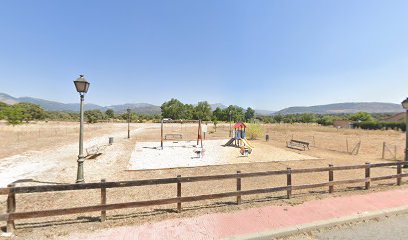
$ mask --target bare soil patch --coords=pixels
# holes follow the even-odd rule
[[[115,142],[99,156],[85,161],[85,178],[87,182],[96,182],[104,178],[108,181],[133,180],[181,176],[192,176],[234,173],[238,170],[245,172],[280,170],[290,167],[294,169],[320,167],[332,164],[336,166],[391,161],[391,156],[387,156],[388,160],[381,160],[382,141],[396,145],[398,150],[397,159],[402,159],[403,155],[404,134],[396,131],[372,131],[341,129],[311,125],[270,125],[264,126],[271,139],[268,143],[261,139],[250,142],[257,148],[266,149],[264,154],[274,154],[267,149],[279,148],[298,154],[304,153],[319,159],[279,162],[269,162],[188,168],[142,171],[126,171],[134,145],[140,141],[158,141],[160,137],[160,124],[132,124],[132,137],[127,140],[127,124],[93,124],[86,129],[86,144],[105,144],[108,136],[115,136]],[[183,213],[175,213],[176,206],[169,205],[132,209],[109,211],[107,221],[102,223],[98,221],[99,213],[90,213],[16,221],[19,238],[52,239],[66,236],[75,231],[95,231],[106,227],[145,223],[170,218],[195,216],[212,212],[227,212],[247,208],[273,204],[277,205],[298,204],[313,199],[383,190],[396,188],[394,179],[374,183],[369,191],[362,191],[363,185],[351,185],[335,187],[335,194],[328,194],[328,188],[294,191],[292,200],[285,199],[286,193],[264,194],[243,197],[242,205],[235,205],[235,198],[212,200],[183,204]],[[8,158],[18,155],[29,154],[50,163],[51,167],[28,176],[26,180],[19,181],[17,185],[29,185],[51,183],[74,183],[76,174],[77,134],[74,130],[77,123],[40,123],[42,127],[49,129],[53,127],[72,129],[72,134],[68,133],[63,137],[57,135],[44,138],[35,137],[31,126],[22,126],[18,130],[8,126],[2,126],[1,136],[10,139],[1,143],[0,173],[1,177],[7,173],[7,167],[1,168],[4,162],[13,162]],[[17,194],[17,211],[27,211],[56,208],[94,205],[100,203],[100,192],[94,190],[37,194]],[[108,189],[108,203],[114,203],[176,197],[176,185],[168,185],[114,189]],[[235,180],[226,180],[183,184],[182,189],[183,196],[188,196],[223,192],[235,190]],[[249,178],[242,180],[242,190],[282,186],[286,184],[286,176]],[[327,173],[293,174],[293,184],[309,184],[327,181]],[[294,139],[312,142],[311,150],[304,152],[286,148],[286,143],[293,135]],[[364,170],[335,172],[335,180],[364,178]],[[217,132],[207,134],[206,139],[224,139],[228,137],[229,124],[218,125]],[[372,169],[371,177],[397,173],[396,169],[391,167]],[[361,140],[361,148],[358,155],[350,155],[346,150],[345,138],[350,145]],[[197,134],[195,126],[183,126],[183,134],[188,138],[195,139]],[[23,129],[27,131],[26,138],[20,138],[19,142],[11,142],[18,137],[14,136]],[[18,157],[18,165],[31,164],[32,158]],[[166,132],[180,133],[181,127],[174,124],[173,128],[166,126]],[[5,212],[5,195],[0,200],[0,211]],[[402,187],[407,187],[407,180],[404,178]],[[209,131],[214,131],[213,126],[209,125]],[[65,151],[57,151],[66,147]]]

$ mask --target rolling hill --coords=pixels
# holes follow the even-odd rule
[[[274,114],[279,114],[283,115],[288,114],[314,113],[319,114],[335,114],[354,113],[358,112],[379,113],[396,113],[404,111],[400,104],[389,103],[375,102],[354,102],[352,103],[338,103],[332,104],[311,106],[305,107],[291,107],[283,109]]]
[[[392,103],[372,102],[354,102],[352,103],[336,103],[332,104],[311,106],[293,107],[286,108],[276,112],[268,110],[259,110],[255,109],[256,115],[263,115],[265,116],[279,114],[283,115],[288,114],[314,113],[319,114],[342,114],[360,112],[360,111],[372,113],[398,113],[404,111],[401,105]],[[79,103],[64,103],[29,97],[23,97],[17,98],[4,93],[0,93],[0,102],[4,102],[8,104],[14,104],[20,102],[27,102],[37,104],[48,111],[59,111],[74,112],[79,110]],[[118,113],[126,112],[126,109],[130,108],[131,110],[141,114],[147,114],[152,115],[157,114],[161,114],[160,106],[147,103],[130,103],[118,105],[104,106],[89,103],[84,106],[85,110],[100,109],[98,110],[105,111],[111,109]],[[221,103],[210,104],[213,111],[218,107],[224,109],[228,107]]]
[[[47,111],[57,111],[74,112],[79,111],[79,103],[63,103],[41,99],[29,97],[24,97],[16,98],[4,93],[0,93],[0,101],[9,104],[14,104],[20,102],[27,102],[37,104]],[[147,114],[152,115],[157,114],[161,114],[161,110],[159,106],[154,105],[146,103],[136,103],[134,104],[129,104],[106,106],[102,106],[94,104],[85,104],[84,107],[85,110],[90,110],[97,109],[102,111],[106,111],[108,109],[112,109],[117,113],[121,113],[126,112],[126,109],[129,108],[138,113],[143,114]]]

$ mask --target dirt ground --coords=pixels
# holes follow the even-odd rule
[[[261,154],[274,154],[268,151],[268,145],[318,158],[309,160],[255,163],[145,171],[126,171],[130,156],[136,143],[140,141],[158,141],[160,137],[160,124],[131,124],[131,138],[127,140],[127,124],[113,123],[92,124],[85,127],[85,148],[97,145],[106,145],[109,137],[114,137],[114,144],[106,147],[100,156],[85,161],[84,168],[86,182],[96,182],[104,178],[108,181],[132,180],[182,176],[210,175],[240,172],[280,170],[290,167],[294,169],[320,167],[331,164],[335,166],[394,161],[395,145],[397,150],[396,159],[402,160],[405,135],[400,131],[373,131],[342,129],[301,124],[297,125],[277,124],[265,126],[265,133],[270,135],[270,141],[266,142],[262,139],[251,141],[258,151],[265,151]],[[295,205],[309,200],[349,194],[361,194],[367,192],[396,188],[394,179],[373,183],[370,191],[363,191],[362,185],[335,186],[335,193],[331,194],[324,188],[298,191],[294,191],[292,199],[285,199],[285,192],[244,196],[242,204],[237,206],[234,198],[229,198],[187,203],[183,203],[183,212],[175,213],[176,204],[133,209],[107,211],[107,221],[100,223],[99,212],[16,221],[18,239],[52,239],[65,237],[74,232],[96,231],[106,227],[146,223],[171,218],[195,216],[215,212],[226,212],[272,204],[277,205]],[[0,179],[11,179],[19,185],[27,185],[69,183],[75,182],[78,150],[78,123],[38,123],[14,127],[0,125],[0,137],[5,140],[0,142]],[[52,209],[100,204],[100,191],[96,190],[51,193],[17,194],[17,212],[26,211]],[[112,189],[107,189],[107,202],[112,203],[167,198],[176,196],[176,184]],[[234,191],[236,186],[235,180],[224,180],[182,184],[182,196],[189,196]],[[242,180],[242,190],[282,186],[286,185],[286,176],[247,178]],[[197,125],[166,124],[165,133],[182,133],[186,139],[196,139]],[[291,179],[294,185],[315,183],[327,181],[327,173],[294,174]],[[208,125],[207,139],[228,139],[229,124],[218,124],[216,133],[212,125]],[[293,139],[311,142],[311,149],[305,152],[286,148],[286,141]],[[350,171],[335,172],[335,180],[364,178],[364,169]],[[397,173],[395,167],[372,168],[371,177]],[[361,147],[357,156],[347,153],[347,141],[349,152],[361,141]],[[6,197],[0,196],[0,212],[6,212]],[[387,143],[388,148],[385,159],[381,159],[382,155],[383,142]],[[405,178],[401,187],[408,187]]]

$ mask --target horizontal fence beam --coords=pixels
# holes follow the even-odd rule
[[[400,174],[387,176],[373,177],[372,176],[371,181],[379,181],[384,180],[397,178],[408,177],[408,173],[403,173],[405,174]]]
[[[377,181],[402,177],[408,177],[408,173],[400,174],[380,177],[346,180],[333,181],[329,182],[313,184],[288,186],[240,191],[239,191],[193,196],[171,198],[155,200],[131,202],[125,203],[118,203],[71,208],[48,210],[9,213],[0,215],[0,221],[14,220],[32,218],[46,217],[90,212],[111,210],[129,208],[133,208],[160,205],[206,200],[247,195],[261,194],[292,190],[300,190],[346,184],[359,183],[371,181]]]
[[[102,205],[98,205],[82,207],[60,209],[50,210],[46,210],[27,212],[19,212],[0,215],[0,219],[16,220],[18,219],[35,218],[42,217],[63,215],[97,211],[141,207],[156,205],[160,205],[171,204],[181,202],[189,202],[220,198],[231,197],[235,197],[239,195],[246,195],[266,193],[283,191],[288,189],[287,185],[283,187],[280,187],[261,189],[250,190],[238,192],[234,191],[234,192],[221,193],[195,196],[176,198],[172,198],[156,200],[142,201],[123,203],[118,203]]]
[[[174,178],[152,179],[131,181],[109,182],[84,183],[76,184],[46,185],[17,187],[9,188],[0,188],[0,195],[6,195],[11,192],[18,193],[30,193],[43,192],[62,191],[79,190],[90,189],[113,188],[155,185],[176,183],[181,182],[195,182],[217,180],[234,179],[241,178],[256,177],[280,175],[286,175],[288,170],[278,170],[276,171],[271,171],[248,173],[216,175],[210,176],[202,176],[188,177]],[[359,169],[366,169],[366,164],[360,164],[362,165],[328,167],[304,169],[295,169],[291,170],[292,174],[325,172],[330,170],[335,171]],[[370,168],[374,168],[390,166],[402,165],[406,162],[393,162],[387,163],[370,164]]]

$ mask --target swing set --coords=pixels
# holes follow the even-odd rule
[[[201,144],[201,148],[203,148],[202,129],[202,121],[200,120],[168,120],[162,119],[161,122],[161,148],[163,151],[164,145],[164,140],[182,140],[183,138],[183,134],[164,134],[164,124],[167,123],[180,123],[181,125],[181,132],[183,132],[183,124],[186,123],[198,123],[197,143],[196,146],[198,146],[200,142]]]

